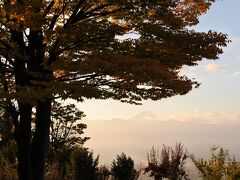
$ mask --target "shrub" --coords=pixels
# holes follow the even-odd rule
[[[210,158],[206,160],[202,159],[203,158],[198,159],[192,155],[191,158],[197,169],[198,169],[203,180],[221,180],[219,179],[235,180],[240,179],[240,162],[236,162],[234,158],[232,160],[230,157],[228,150],[225,150],[221,147],[216,147],[214,146],[210,148],[210,152],[211,154]]]
[[[103,165],[99,167],[99,173],[98,180],[108,180],[111,174],[109,168],[107,166]]]
[[[139,177],[139,173],[134,167],[134,161],[129,157],[127,157],[123,152],[121,155],[117,155],[117,156],[116,160],[113,161],[111,167],[111,173],[114,179],[117,180],[135,180]]]
[[[146,173],[150,173],[150,176],[154,178],[156,180],[160,180],[164,178],[167,178],[171,180],[175,180],[188,179],[188,175],[186,174],[185,163],[188,156],[187,157],[187,152],[183,149],[183,145],[180,143],[176,143],[174,150],[172,147],[168,147],[164,145],[161,151],[161,155],[153,146],[148,156],[148,166],[144,169]]]
[[[93,154],[93,152],[88,150],[87,148],[78,148],[74,150],[73,150],[70,156],[70,161],[68,165],[67,166],[67,179],[72,180],[96,180],[98,175],[98,170],[99,156],[96,156],[98,157],[94,159]]]

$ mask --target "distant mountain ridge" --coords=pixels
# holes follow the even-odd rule
[[[155,114],[149,111],[143,111],[145,112],[140,112],[140,113],[128,119],[128,120],[133,121],[140,121],[138,120],[142,121],[155,120],[159,120],[159,117]]]
[[[143,112],[127,120],[122,119],[104,120],[84,120],[82,121],[88,125],[84,135],[91,137],[91,139],[87,142],[86,146],[93,149],[96,153],[100,153],[101,157],[108,163],[117,154],[123,152],[132,156],[139,161],[146,159],[146,152],[153,146],[160,147],[164,144],[169,145],[173,145],[177,142],[182,142],[190,152],[205,158],[209,153],[209,146],[214,145],[221,146],[227,149],[229,149],[231,154],[235,154],[236,158],[240,158],[240,145],[237,140],[240,135],[240,123],[231,123],[209,124],[208,123],[199,121],[195,122],[173,120],[165,121],[160,121],[158,117],[153,114],[147,112]]]

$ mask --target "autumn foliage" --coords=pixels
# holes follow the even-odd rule
[[[6,105],[5,109],[11,113],[18,147],[18,171],[20,179],[27,180],[43,180],[44,160],[47,154],[50,124],[51,106],[53,100],[59,98],[63,100],[71,98],[81,101],[92,98],[101,99],[110,98],[130,103],[138,103],[142,100],[147,99],[158,100],[176,95],[184,95],[199,84],[192,79],[179,75],[179,71],[184,65],[193,66],[203,59],[217,59],[222,52],[222,47],[226,46],[228,41],[225,34],[214,32],[198,32],[190,30],[191,26],[197,24],[199,15],[205,13],[214,0],[117,0],[4,0],[0,0],[0,97]],[[31,131],[33,111],[35,116],[35,130],[32,137]]]

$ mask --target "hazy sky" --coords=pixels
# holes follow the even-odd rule
[[[194,78],[203,84],[197,89],[195,89],[185,96],[178,96],[156,102],[150,101],[144,101],[142,106],[138,106],[121,103],[116,101],[108,100],[101,101],[93,100],[87,101],[78,105],[79,108],[87,114],[87,119],[107,119],[120,118],[127,119],[143,111],[149,111],[158,116],[158,119],[165,120],[171,119],[188,120],[201,120],[204,116],[204,120],[214,122],[231,121],[229,122],[240,121],[240,93],[240,22],[240,13],[239,9],[240,5],[240,0],[218,0],[210,9],[207,14],[201,17],[199,25],[194,28],[198,31],[203,31],[214,30],[220,32],[226,33],[232,41],[227,48],[224,49],[224,54],[220,56],[220,59],[216,61],[209,61],[209,60],[202,62],[196,67],[186,67],[183,69],[183,73],[190,77]]]

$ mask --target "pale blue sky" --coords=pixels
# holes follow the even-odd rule
[[[194,28],[198,31],[203,31],[214,30],[220,32],[226,33],[232,41],[227,48],[224,49],[224,54],[220,56],[220,59],[216,61],[205,61],[200,63],[199,66],[189,68],[187,67],[182,71],[189,76],[197,80],[203,84],[199,87],[201,88],[195,89],[185,96],[178,96],[156,102],[150,101],[144,101],[142,106],[138,106],[126,104],[111,100],[91,100],[77,105],[87,115],[87,119],[111,119],[116,118],[127,119],[143,111],[149,111],[158,116],[160,120],[165,120],[172,119],[201,121],[203,118],[205,121],[218,122],[229,121],[240,122],[240,93],[240,22],[240,13],[239,9],[240,5],[240,0],[218,0],[211,8],[208,13],[200,18],[200,24]]]

